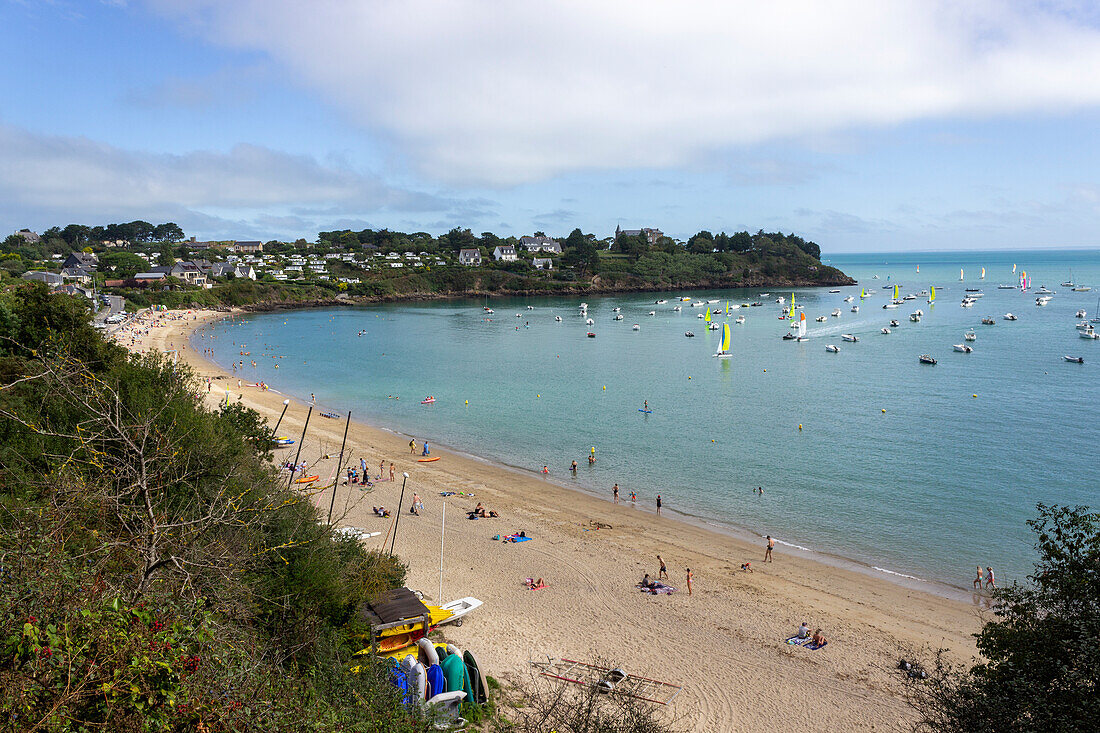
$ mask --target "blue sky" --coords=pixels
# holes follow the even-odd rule
[[[827,252],[1097,246],[1100,223],[1100,158],[1095,142],[1100,116],[1100,17],[1088,2],[902,1],[664,2],[660,0],[530,3],[333,0],[0,0],[0,65],[0,231],[134,219],[173,220],[200,238],[313,238],[319,229],[368,227],[439,232],[458,226],[507,234],[585,230],[605,237],[620,221],[624,227],[654,226],[683,239],[698,230],[781,229],[812,238]]]

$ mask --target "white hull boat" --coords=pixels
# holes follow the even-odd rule
[[[452,612],[451,616],[442,621],[437,625],[453,624],[456,626],[461,626],[466,615],[475,610],[484,603],[478,599],[473,597],[467,597],[444,604],[440,608],[443,610],[448,610]]]
[[[1004,320],[1009,321],[1014,321],[1018,320],[1018,317],[1011,313],[1006,313],[1003,317]]]
[[[965,353],[973,353],[973,348],[965,344],[956,344],[952,346],[956,352]]]
[[[851,334],[842,334],[842,340],[850,342],[856,342],[859,340],[858,336]]]
[[[835,345],[830,344],[825,347],[826,351],[830,353],[839,353],[839,347]]]

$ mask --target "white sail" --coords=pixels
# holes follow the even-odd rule
[[[801,338],[805,337],[806,333],[806,317],[804,312],[801,311],[799,321],[799,337]]]
[[[726,358],[730,356],[730,330],[728,322],[722,323],[722,339],[718,350],[715,356],[721,358]]]

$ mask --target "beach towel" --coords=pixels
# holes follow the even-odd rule
[[[655,581],[651,587],[647,587],[640,582],[635,585],[643,592],[646,592],[655,595],[664,594],[668,595],[678,591],[675,587],[670,586],[659,581]]]
[[[786,641],[787,644],[792,645],[804,646],[811,642],[812,637],[801,637],[795,636],[789,637]]]
[[[804,645],[804,648],[811,650],[817,650],[823,648],[828,645],[828,641],[823,642],[825,643],[819,644],[810,643]]]
[[[515,543],[528,541],[533,538],[525,536],[517,535],[510,535],[503,538],[503,541],[507,542],[511,542]]]

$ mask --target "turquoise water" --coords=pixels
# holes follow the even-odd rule
[[[1100,289],[1100,251],[825,256],[875,294],[854,314],[842,299],[861,290],[795,289],[808,317],[808,341],[781,341],[788,327],[773,299],[792,293],[736,290],[691,293],[694,299],[766,303],[734,311],[732,359],[713,359],[720,332],[709,332],[688,303],[676,314],[677,293],[588,297],[591,327],[578,314],[579,298],[455,301],[250,315],[214,326],[216,358],[227,366],[243,347],[259,365],[244,372],[299,397],[315,393],[321,406],[531,471],[548,464],[553,478],[609,498],[613,482],[651,508],[658,492],[668,509],[851,559],[884,571],[968,587],[975,564],[992,565],[1005,580],[1026,574],[1034,558],[1027,524],[1037,502],[1096,505],[1100,471],[1096,453],[1100,402],[1092,393],[1100,363],[1100,342],[1080,339],[1074,325],[1079,307],[1094,318],[1099,292],[1077,293],[1059,285],[1069,277]],[[997,283],[1014,284],[1013,262],[1057,294],[1047,307],[1035,306],[1035,293],[996,289]],[[883,311],[889,295],[880,286],[899,281],[903,295],[937,285],[937,304],[920,299]],[[964,287],[982,287],[985,295],[974,308],[959,307]],[[971,326],[979,334],[972,355],[952,352]],[[893,317],[902,322],[889,336],[878,333]],[[836,308],[843,314],[819,324],[812,319]],[[922,352],[936,356],[938,366],[919,364]],[[1063,354],[1085,356],[1084,365],[1066,363]],[[581,464],[575,480],[566,471],[571,459]],[[907,319],[918,307],[926,314],[919,324]],[[841,341],[841,332],[860,336],[858,344]],[[598,461],[589,467],[585,457],[594,445]],[[997,318],[994,327],[979,324],[985,314]],[[612,321],[615,306],[622,307],[624,321]],[[438,399],[434,406],[419,403],[429,393]],[[1020,317],[1015,323],[1001,320],[1009,310]],[[824,351],[831,342],[841,347],[837,355]],[[637,411],[647,399],[653,414]]]

